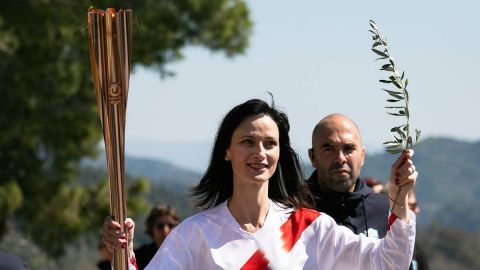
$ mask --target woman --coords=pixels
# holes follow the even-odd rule
[[[146,269],[402,269],[408,269],[413,249],[415,233],[414,214],[406,212],[406,194],[413,186],[417,176],[411,161],[412,151],[407,151],[392,165],[392,204],[391,229],[385,239],[380,240],[356,235],[346,228],[336,225],[332,218],[305,207],[308,194],[304,189],[302,173],[298,157],[290,146],[288,117],[262,100],[254,99],[237,106],[228,113],[222,122],[217,134],[209,167],[200,182],[193,190],[193,195],[206,210],[185,220],[171,232]],[[127,219],[128,239],[119,229],[119,224],[108,218],[104,222],[103,240],[109,247],[120,248],[133,245],[133,220]],[[129,256],[134,263],[134,254],[130,250]]]

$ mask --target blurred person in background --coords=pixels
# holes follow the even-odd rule
[[[134,250],[136,256],[136,260],[139,270],[144,269],[153,257],[171,230],[180,223],[180,219],[177,214],[175,209],[169,205],[165,204],[157,204],[150,212],[146,220],[146,233],[151,237],[152,241],[151,243],[142,245]],[[112,253],[102,241],[99,248],[100,256],[100,261],[97,265],[100,270],[111,270],[111,265]]]
[[[414,251],[412,261],[408,270],[430,270],[426,255],[423,250],[418,243],[417,239],[415,240]],[[412,189],[408,194],[407,204],[409,209],[417,216],[420,212],[420,207],[416,199],[415,189]],[[390,185],[387,183],[381,193],[388,195],[388,190]]]
[[[383,193],[383,192],[385,188],[385,184],[382,182],[373,177],[365,177],[364,180],[367,186],[375,193]]]
[[[430,269],[428,263],[428,261],[424,252],[418,243],[416,239],[415,243],[413,256],[411,265],[410,266],[409,270],[428,270]],[[413,189],[409,192],[408,197],[408,205],[409,209],[417,215],[420,213],[420,208],[417,202],[416,197],[415,190]]]
[[[134,252],[135,252],[137,264],[140,270],[144,269],[153,257],[165,239],[172,229],[180,223],[180,218],[178,217],[175,209],[169,205],[165,204],[157,204],[151,211],[148,216],[146,220],[146,233],[151,237],[153,241],[149,244],[143,245],[137,248]]]

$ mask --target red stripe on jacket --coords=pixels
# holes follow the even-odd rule
[[[282,233],[281,237],[284,244],[283,248],[288,252],[290,251],[301,236],[304,231],[314,220],[320,216],[320,213],[312,209],[300,208],[289,216],[288,220],[279,228]],[[263,270],[270,269],[268,266],[269,262],[262,250],[258,249],[249,259],[243,266],[240,270]]]
[[[318,217],[320,216],[320,213],[311,209],[301,208],[294,212],[296,213],[291,214],[287,221],[279,228],[282,233],[283,247],[288,253],[291,250],[302,234],[305,229]]]
[[[265,255],[261,249],[258,249],[249,259],[242,267],[241,270],[264,270],[271,269],[268,267],[269,261],[265,257]]]
[[[288,252],[290,251],[301,236],[303,232],[314,220],[320,216],[320,213],[311,209],[301,208],[293,213],[288,219],[281,227],[280,229],[282,233],[282,239],[284,243],[284,249]]]
[[[398,217],[393,213],[391,213],[388,219],[388,222],[387,231],[391,229],[390,228],[395,221]]]

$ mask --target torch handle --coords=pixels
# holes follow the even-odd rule
[[[125,220],[127,216],[126,211],[125,175],[124,156],[124,129],[123,125],[125,116],[117,104],[110,104],[107,108],[111,111],[106,115],[110,116],[108,120],[108,126],[103,126],[109,130],[104,130],[104,134],[109,134],[109,136],[105,136],[105,143],[109,176],[110,202],[110,212],[116,221],[121,225],[122,231],[126,233],[127,229],[125,225]],[[128,247],[121,250],[115,249],[113,263],[115,269],[128,269]],[[108,143],[106,138],[109,137]]]
[[[131,10],[121,10],[109,9],[105,11],[94,9],[88,11],[88,24],[90,57],[92,69],[92,75],[100,118],[103,130],[109,182],[110,198],[110,212],[113,217],[121,226],[123,232],[127,232],[125,221],[126,217],[125,166],[124,162],[125,126],[126,110],[129,82],[131,47]],[[124,249],[114,249],[113,265],[115,270],[128,270],[128,254],[129,246]]]

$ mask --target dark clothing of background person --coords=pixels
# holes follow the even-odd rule
[[[143,245],[138,248],[134,250],[136,262],[139,270],[143,270],[148,264],[158,250],[158,248],[153,241],[151,244],[149,244]],[[101,262],[97,263],[97,267],[101,270],[111,270],[111,265],[110,261],[99,261]]]
[[[317,171],[314,171],[307,181],[308,186],[313,196],[316,210],[326,213],[330,216],[340,225],[346,226],[356,234],[364,233],[365,235],[380,238],[386,237],[387,229],[389,206],[388,196],[382,194],[373,192],[365,183],[363,179],[358,178],[355,184],[355,188],[353,192],[325,192],[320,189],[317,178]]]
[[[143,245],[138,248],[134,250],[137,265],[139,270],[141,270],[145,268],[153,257],[157,251],[159,249],[158,248],[153,241],[151,244]]]
[[[99,261],[97,264],[98,269],[103,270],[110,270],[112,269],[111,264],[111,262],[107,260],[101,260],[103,261]]]
[[[17,256],[3,251],[0,251],[0,270],[23,270],[27,269],[27,267],[25,263]]]
[[[425,254],[418,244],[415,242],[413,255],[412,262],[410,266],[409,270],[428,270],[430,269],[428,263],[428,261]]]

